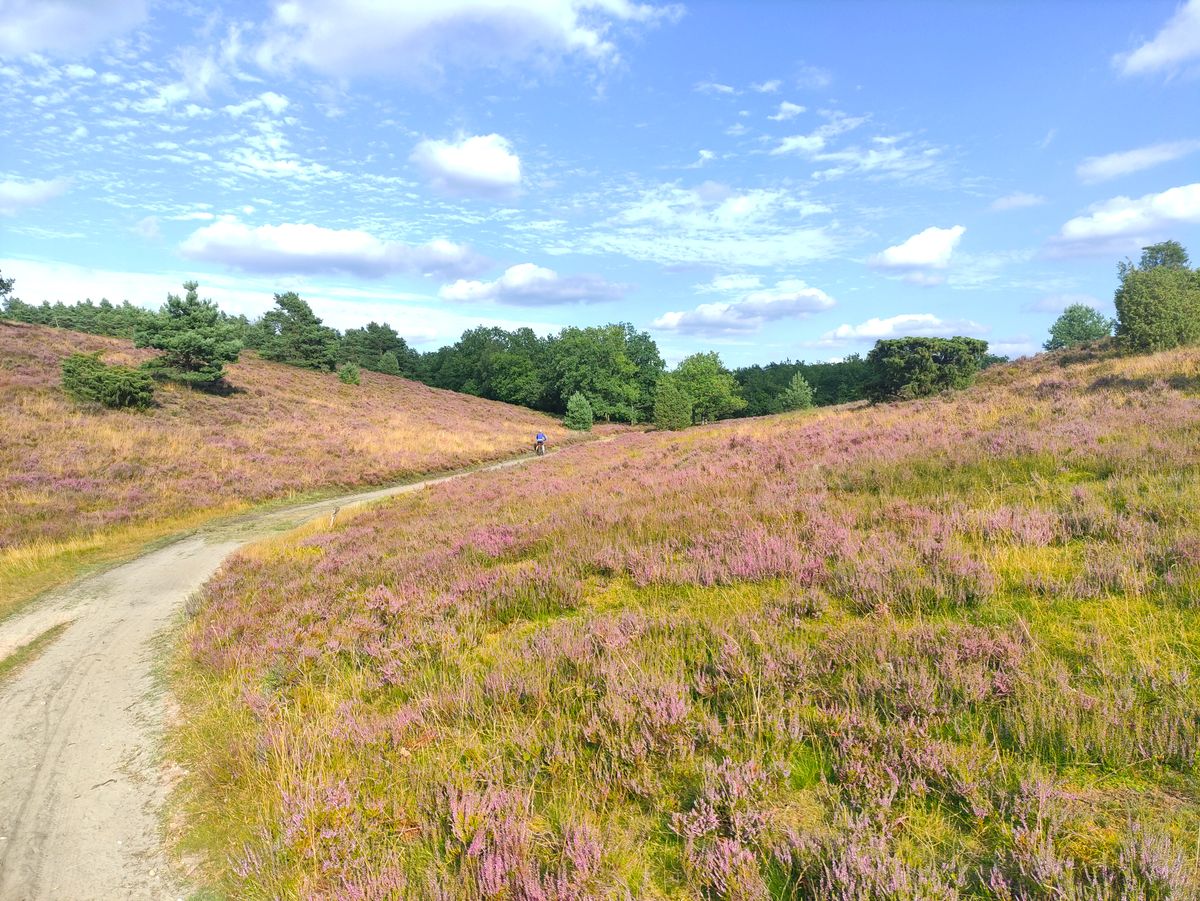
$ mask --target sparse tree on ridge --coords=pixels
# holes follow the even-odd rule
[[[1160,267],[1172,269],[1187,269],[1190,265],[1189,256],[1186,250],[1179,242],[1169,240],[1144,247],[1138,269],[1148,270]]]
[[[980,367],[989,347],[986,341],[961,336],[953,338],[913,337],[879,340],[866,358],[871,371],[871,381],[868,387],[868,397],[874,402],[911,399],[928,396],[949,390],[969,387]]]
[[[1093,308],[1084,304],[1072,304],[1065,308],[1063,312],[1050,327],[1048,339],[1043,346],[1047,350],[1057,350],[1112,336],[1113,322]]]
[[[300,367],[326,371],[334,370],[339,335],[336,331],[324,325],[308,304],[295,292],[274,295],[276,307],[264,314],[256,327],[259,332],[258,351],[264,359]]]

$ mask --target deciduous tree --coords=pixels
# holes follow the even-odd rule
[[[1050,328],[1049,337],[1043,346],[1047,350],[1057,350],[1108,337],[1112,334],[1113,322],[1091,307],[1083,304],[1072,304],[1066,308]]]

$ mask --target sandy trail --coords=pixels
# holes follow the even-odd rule
[[[43,653],[0,685],[0,897],[3,901],[180,898],[188,893],[171,873],[160,840],[160,813],[168,788],[160,754],[166,698],[156,684],[154,638],[172,624],[186,601],[232,552],[250,542],[349,507],[456,478],[458,474],[241,517],[216,525],[52,594],[31,609],[0,624],[0,658],[58,624],[72,623]],[[486,468],[495,469],[529,461],[522,457]]]

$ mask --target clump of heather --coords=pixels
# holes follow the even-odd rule
[[[451,482],[241,555],[207,586],[182,650],[178,682],[188,718],[174,739],[189,775],[183,801],[208,849],[211,880],[229,895],[535,899],[661,897],[704,899],[1196,898],[1195,833],[1200,824],[1200,612],[1195,601],[1200,559],[1200,399],[1180,389],[1200,367],[1195,350],[1135,359],[1101,359],[1066,368],[1039,359],[983,374],[978,387],[946,399],[713,425],[679,434],[635,433],[552,457],[542,465]],[[386,861],[378,884],[368,882],[361,861]]]

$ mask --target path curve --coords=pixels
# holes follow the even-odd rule
[[[160,812],[169,787],[160,754],[166,697],[156,682],[154,639],[173,623],[187,598],[211,576],[228,555],[248,543],[347,508],[467,475],[455,474],[236,518],[210,527],[51,594],[29,610],[0,624],[0,658],[59,624],[71,623],[42,654],[0,684],[0,900],[179,899],[188,893],[171,872],[160,840]],[[493,470],[530,461],[525,456],[483,468]]]

